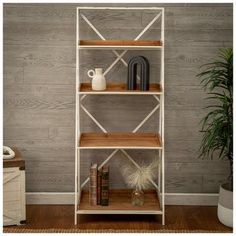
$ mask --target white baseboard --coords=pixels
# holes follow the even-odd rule
[[[165,204],[168,205],[191,205],[210,206],[217,206],[218,204],[218,200],[219,194],[205,193],[166,193],[165,196]]]
[[[165,196],[165,204],[168,205],[196,205],[213,206],[217,206],[218,202],[218,194],[193,193],[166,193]],[[27,192],[26,195],[26,203],[29,204],[67,204],[69,205],[74,204],[74,193],[70,192],[63,193],[57,192]]]

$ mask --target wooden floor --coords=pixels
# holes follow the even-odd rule
[[[70,228],[91,229],[115,229],[148,230],[166,229],[171,230],[204,230],[224,232],[232,232],[232,229],[221,224],[217,218],[217,208],[209,206],[166,206],[166,226],[161,225],[161,216],[145,215],[84,215],[79,217],[79,223],[76,227],[74,224],[74,206],[70,205],[27,205],[27,224],[23,226],[13,226],[16,227],[20,227],[33,229],[48,228],[59,228],[66,229]]]

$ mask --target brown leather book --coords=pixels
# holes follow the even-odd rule
[[[89,201],[90,205],[97,205],[97,164],[91,164],[90,171],[90,177],[89,194]]]
[[[102,167],[101,178],[101,205],[104,206],[108,206],[109,204],[109,168],[108,166],[104,166]]]
[[[97,175],[97,205],[100,205],[101,203],[101,170],[98,170]]]

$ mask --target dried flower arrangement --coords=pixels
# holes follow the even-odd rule
[[[129,187],[134,188],[138,190],[142,190],[147,189],[150,185],[150,180],[153,180],[157,172],[157,168],[159,164],[158,160],[155,159],[153,162],[148,165],[145,166],[143,165],[139,168],[130,163],[127,163],[121,167],[121,173],[126,183]]]

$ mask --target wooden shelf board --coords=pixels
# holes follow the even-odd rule
[[[82,191],[81,195],[80,204],[79,204],[77,213],[84,214],[162,214],[159,201],[157,196],[157,192],[154,190],[149,190],[145,191],[144,196],[144,205],[142,206],[133,206],[131,203],[131,194],[132,190],[128,189],[115,189],[109,191],[109,205],[107,206],[95,205],[97,206],[91,206],[89,203],[89,193],[86,191]]]
[[[161,149],[161,141],[159,135],[154,133],[110,133],[106,134],[102,133],[82,133],[80,137],[79,146],[80,149],[112,149],[116,148],[133,149]]]
[[[78,47],[81,49],[123,49],[138,50],[157,49],[159,49],[158,50],[163,48],[161,41],[141,40],[136,41],[132,40],[80,40],[79,43]]]
[[[118,46],[108,45],[100,46],[90,45],[92,46],[88,45],[79,45],[78,48],[81,49],[90,49],[99,50],[97,49],[106,50],[115,50],[113,49],[121,50],[125,50],[123,49],[130,50],[159,50],[163,48],[163,46]]]
[[[160,84],[150,84],[149,89],[148,91],[140,91],[139,88],[139,84],[136,90],[127,90],[127,85],[124,83],[116,84],[108,83],[107,86],[106,90],[100,91],[96,91],[92,90],[91,83],[81,83],[79,90],[79,93],[82,94],[127,94],[132,95],[132,94],[136,95],[153,94],[162,94],[162,90]]]
[[[143,40],[136,40],[138,41],[130,40],[80,40],[80,41],[79,45],[82,46],[118,46],[162,46],[161,41]]]

